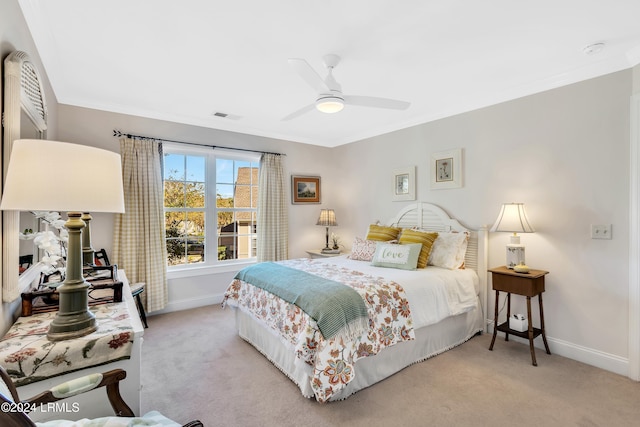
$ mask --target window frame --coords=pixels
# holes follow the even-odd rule
[[[182,264],[171,266],[167,265],[168,278],[190,277],[215,272],[227,272],[236,271],[244,265],[256,263],[256,257],[245,258],[241,259],[218,260],[218,231],[217,222],[218,218],[216,168],[216,160],[220,159],[251,162],[259,166],[261,153],[240,151],[193,145],[165,143],[163,147],[163,154],[173,154],[192,155],[205,157],[205,232],[204,237],[205,241],[204,262]],[[164,155],[163,158],[163,174],[162,178],[164,186]],[[163,216],[166,211],[164,207],[164,192],[163,195]],[[257,207],[249,210],[257,212]],[[215,223],[214,227],[207,226]]]

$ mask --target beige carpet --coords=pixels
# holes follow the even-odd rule
[[[538,367],[531,366],[528,346],[498,339],[492,352],[488,350],[491,336],[487,335],[476,337],[461,346],[427,361],[412,366],[391,377],[340,402],[321,404],[303,397],[296,386],[252,347],[236,335],[232,310],[212,306],[150,317],[144,337],[142,371],[142,412],[156,409],[182,423],[197,417],[207,426],[530,426],[640,426],[640,383],[578,362],[537,350]]]

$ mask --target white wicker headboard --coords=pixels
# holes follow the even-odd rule
[[[485,227],[478,230],[471,230],[461,225],[457,220],[450,217],[444,210],[437,206],[429,203],[419,202],[405,207],[395,216],[390,220],[386,224],[404,228],[416,228],[431,231],[450,231],[469,232],[469,240],[467,250],[465,257],[465,268],[469,268],[475,270],[479,277],[480,289],[480,298],[483,308],[483,312],[486,326],[488,317],[486,312],[488,291],[487,290],[487,231]]]

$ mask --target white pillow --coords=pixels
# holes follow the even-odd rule
[[[457,232],[439,232],[438,236],[433,245],[428,261],[428,265],[436,266],[453,270],[464,267],[464,259],[468,243],[468,232],[461,233]]]

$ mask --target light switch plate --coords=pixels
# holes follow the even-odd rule
[[[591,239],[612,239],[612,224],[601,224],[599,225],[591,225]]]

